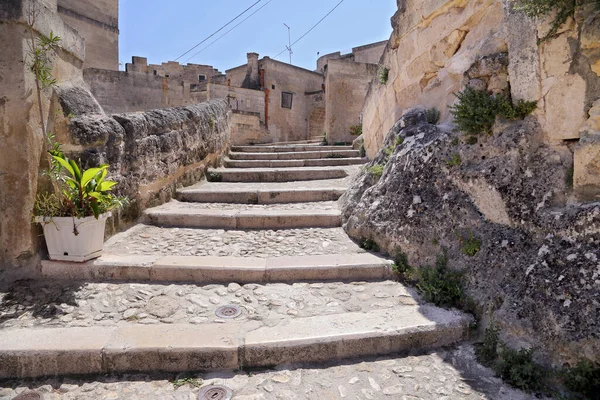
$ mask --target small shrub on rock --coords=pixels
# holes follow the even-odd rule
[[[389,68],[383,67],[385,66],[380,66],[378,73],[378,79],[380,83],[380,84],[384,85],[387,84],[389,77]]]
[[[433,107],[426,110],[426,119],[429,124],[435,125],[439,122],[441,115],[440,111],[437,108]]]
[[[380,247],[379,246],[374,240],[369,238],[370,239],[364,239],[360,241],[359,246],[363,249],[369,251],[379,252],[380,251]]]
[[[498,359],[498,347],[500,343],[499,335],[500,331],[499,327],[496,324],[493,315],[493,311],[490,307],[489,316],[489,326],[486,328],[483,341],[477,349],[476,353],[480,362],[487,366],[493,366],[493,363]]]
[[[349,130],[351,135],[354,136],[358,136],[362,135],[363,131],[363,129],[362,125],[358,124],[360,125],[354,125],[350,126]]]
[[[461,239],[462,246],[460,251],[471,257],[475,256],[479,251],[481,247],[481,241],[477,238],[471,233],[469,233],[469,237],[466,239]]]
[[[446,162],[448,166],[454,167],[458,167],[462,164],[462,160],[459,154],[453,154],[450,159],[449,158]]]
[[[515,387],[529,392],[542,390],[544,388],[543,379],[545,375],[545,371],[533,361],[532,357],[533,349],[527,349],[515,350],[508,348],[505,344],[500,344],[501,350],[499,357],[494,368],[499,377],[503,379]]]
[[[567,388],[590,399],[600,399],[600,365],[587,360],[581,362],[574,367],[567,370],[564,374],[564,381]]]
[[[377,180],[380,179],[384,170],[385,166],[377,164],[366,168],[366,171]]]

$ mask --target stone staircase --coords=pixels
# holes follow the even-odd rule
[[[145,222],[108,240],[103,257],[83,264],[42,261],[41,275],[48,279],[83,283],[70,295],[73,303],[59,306],[68,315],[56,320],[15,321],[0,330],[0,378],[17,378],[53,375],[141,372],[174,372],[253,368],[292,363],[321,362],[439,347],[460,341],[469,333],[470,316],[421,303],[411,290],[391,280],[391,262],[362,250],[344,234],[337,202],[363,163],[357,151],[345,146],[322,146],[292,143],[275,145],[234,147],[225,163],[226,168],[210,169],[207,174],[212,182],[204,182],[178,191],[178,200],[147,210]]]

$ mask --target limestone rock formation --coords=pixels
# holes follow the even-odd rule
[[[387,135],[384,145],[370,165],[386,165],[379,181],[366,168],[357,178],[352,188],[342,199],[345,229],[355,239],[371,239],[391,255],[400,250],[407,254],[413,266],[432,264],[438,254],[447,251],[451,267],[466,270],[468,293],[484,311],[491,302],[497,309],[496,314],[509,341],[518,340],[540,349],[546,360],[558,363],[575,361],[583,357],[594,359],[600,352],[599,322],[600,264],[600,204],[570,205],[571,192],[570,171],[572,156],[569,151],[544,144],[541,130],[535,118],[511,124],[497,123],[493,136],[478,136],[478,144],[461,144],[462,138],[457,134],[427,123],[424,111],[414,108],[400,118]],[[461,249],[471,236],[482,242],[475,256],[467,256]]]

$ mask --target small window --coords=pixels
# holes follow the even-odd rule
[[[272,86],[272,90],[275,90],[275,86],[274,83]]]
[[[158,74],[157,70],[153,70],[153,74],[155,75],[159,75]]]
[[[202,82],[206,81],[206,77],[207,79],[206,75],[202,74],[199,74],[198,77],[198,81],[201,82]]]
[[[169,78],[169,74],[165,74],[165,77],[168,78]]]
[[[293,94],[288,92],[282,92],[282,105],[281,103],[282,108],[284,108],[291,109],[292,107],[293,98]]]

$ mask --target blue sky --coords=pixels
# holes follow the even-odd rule
[[[218,29],[258,0],[219,0],[215,1],[197,0],[120,0],[120,63],[131,62],[131,55],[147,57],[151,64],[175,59]],[[292,42],[303,34],[333,8],[341,0],[269,0],[263,0],[251,10],[208,41],[177,61],[184,63],[191,56],[265,4],[264,8],[203,52],[186,62],[213,65],[222,71],[246,63],[246,52],[258,52],[261,58],[265,56],[273,57],[284,49],[288,41],[287,23],[292,29]],[[316,69],[317,51],[322,55],[336,51],[349,52],[352,47],[388,39],[391,32],[390,18],[397,9],[396,0],[345,0],[336,10],[307,36],[293,47],[293,64],[310,69]],[[283,61],[290,61],[287,51],[276,59]]]

